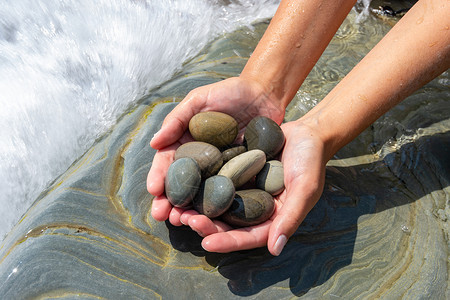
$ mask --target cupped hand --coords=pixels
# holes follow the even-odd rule
[[[220,221],[210,219],[191,210],[185,211],[173,211],[171,217],[190,227],[204,237],[202,245],[206,251],[222,253],[255,248],[267,245],[270,252],[274,255],[280,254],[289,237],[293,234],[309,212],[317,202],[323,190],[326,160],[324,153],[324,144],[313,128],[307,126],[299,120],[281,125],[286,138],[286,143],[281,156],[284,169],[285,190],[279,195],[275,197],[276,209],[270,220],[255,226],[235,229]]]
[[[188,132],[189,121],[195,114],[205,111],[216,111],[225,113],[234,117],[239,124],[240,130],[238,137],[242,138],[243,129],[254,117],[262,115],[271,118],[280,125],[284,117],[285,109],[279,100],[275,98],[256,81],[237,77],[233,77],[220,82],[200,87],[191,91],[166,117],[161,128],[155,135],[150,144],[153,148],[158,150],[153,159],[152,165],[147,178],[147,188],[150,194],[154,195],[151,212],[154,219],[160,221],[169,220],[173,225],[178,226],[182,224],[180,217],[184,210],[172,207],[164,194],[164,180],[168,169],[174,158],[175,150],[182,144],[193,139]]]

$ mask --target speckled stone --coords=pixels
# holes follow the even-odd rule
[[[201,112],[192,117],[189,123],[189,130],[193,138],[198,141],[202,141],[213,145],[219,148],[232,144],[236,138],[238,131],[238,123],[232,116],[219,112]]]
[[[189,142],[182,145],[176,150],[175,155],[175,160],[185,157],[190,157],[196,160],[200,168],[203,179],[216,174],[222,166],[222,154],[217,147],[207,143],[203,142]]]
[[[227,177],[218,175],[207,178],[202,184],[199,191],[196,196],[193,200],[193,205],[194,209],[210,218],[214,218],[219,216],[229,209],[233,201],[235,193],[235,189],[232,181]]]
[[[185,157],[186,158],[181,158],[173,162],[169,167],[165,181],[165,192],[168,199],[171,204],[176,207],[185,207],[190,205],[197,192],[198,192],[201,181],[201,175],[200,168],[197,163],[193,158]]]
[[[270,218],[274,211],[275,205],[273,197],[268,193],[259,189],[251,189],[249,190],[245,190],[237,191],[233,200],[233,202],[229,210],[222,215],[223,220],[230,225],[238,227],[242,227],[253,226],[264,222]]]
[[[282,149],[284,145],[285,141],[285,137],[279,125],[275,122],[269,118],[262,116],[258,116],[251,120],[249,124],[246,127],[244,135],[248,150],[259,149],[266,153],[267,159],[271,159],[275,158]]]
[[[242,146],[237,146],[227,149],[222,152],[223,163],[225,163],[227,162],[236,156],[241,154],[247,151],[246,147],[241,145]]]
[[[257,188],[264,190],[269,193],[273,196],[280,194],[284,189],[284,169],[281,161],[275,160],[267,161],[261,171],[257,174],[255,182]]]
[[[266,156],[263,151],[256,149],[241,154],[235,157],[222,166],[218,174],[230,178],[233,182],[236,188],[240,187],[247,182],[252,178],[258,174],[263,167],[266,161]]]

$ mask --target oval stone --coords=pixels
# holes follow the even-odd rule
[[[229,115],[219,112],[200,112],[192,117],[189,123],[189,130],[193,138],[198,141],[202,141],[213,145],[219,148],[232,144],[237,136],[239,127],[237,121]]]
[[[223,151],[222,153],[223,163],[225,163],[227,162],[236,156],[241,154],[247,151],[246,147],[244,146],[237,146],[230,148]]]
[[[284,189],[284,169],[281,161],[275,160],[267,161],[264,166],[261,170],[256,176],[255,184],[257,188],[264,190],[269,193],[273,196],[280,194]]]
[[[221,216],[222,220],[232,226],[241,227],[253,226],[267,221],[273,213],[275,208],[275,203],[273,197],[268,193],[262,190],[256,189],[237,191],[234,198],[231,207]]]
[[[285,137],[283,132],[279,125],[271,119],[263,116],[258,116],[251,120],[246,127],[244,135],[248,150],[259,149],[265,152],[267,159],[271,159],[275,158],[282,149],[284,145],[285,141]]]
[[[201,184],[200,189],[196,196],[193,200],[193,206],[196,211],[207,216],[207,217],[212,218],[218,217],[228,210],[232,203],[235,193],[235,189],[233,184],[231,180],[227,177],[219,175],[215,175],[207,179]]]
[[[200,168],[201,172],[203,178],[207,178],[211,176],[216,174],[222,166],[223,162],[222,158],[222,154],[218,148],[210,144],[204,142],[200,142],[189,142],[182,145],[176,150],[175,155],[175,160],[185,157],[190,157],[196,160]]]
[[[225,164],[223,166],[219,171],[218,175],[222,175],[227,177],[231,179],[235,187],[237,188],[241,186],[247,182],[252,178],[256,176],[263,167],[266,161],[266,156],[263,151],[256,149],[241,154],[233,158]]]
[[[181,158],[175,161],[169,166],[165,181],[165,192],[168,199],[171,204],[176,207],[184,207],[189,206],[199,189],[201,182],[201,175],[200,168],[197,163],[193,158],[185,157],[186,158]]]

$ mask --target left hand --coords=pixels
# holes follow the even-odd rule
[[[324,183],[326,159],[324,153],[324,144],[312,128],[305,125],[300,120],[287,123],[281,126],[286,138],[286,143],[281,156],[284,169],[285,190],[279,195],[275,197],[276,209],[270,220],[255,226],[235,229],[221,221],[211,219],[192,210],[172,210],[171,218],[189,226],[203,237],[202,246],[206,251],[223,253],[260,247],[267,245],[270,252],[274,255],[279,255],[288,239],[296,230],[309,212],[317,202],[322,192]]]

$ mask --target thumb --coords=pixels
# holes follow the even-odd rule
[[[307,181],[302,180],[303,184],[296,182],[290,185],[292,188],[285,190],[285,200],[277,215],[273,221],[269,231],[268,244],[268,249],[272,255],[277,256],[281,253],[288,240],[295,232],[307,215],[317,202],[321,195],[323,184],[319,183],[315,185],[313,184],[310,185],[306,183]]]
[[[190,119],[194,116],[196,112],[188,103],[193,102],[186,99],[179,103],[166,117],[163,123],[161,128],[153,137],[150,143],[151,147],[158,150],[166,147],[172,144],[180,139],[184,134],[188,128]]]

